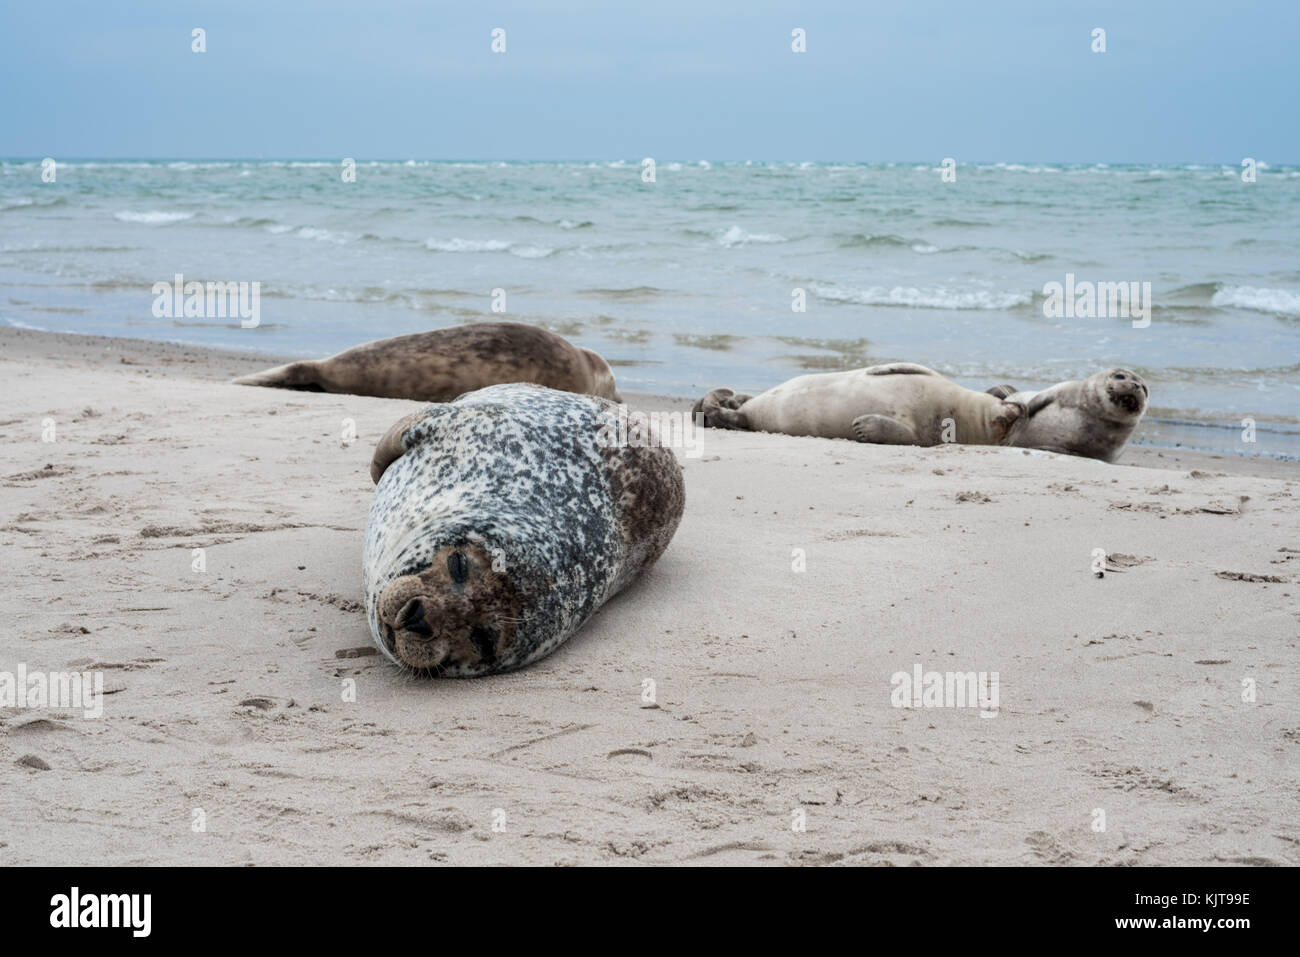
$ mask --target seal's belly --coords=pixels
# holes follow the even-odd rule
[[[940,396],[936,394],[935,384],[945,380],[919,375],[873,376],[854,369],[850,372],[797,377],[749,400],[744,406],[744,414],[752,429],[789,434],[853,439],[852,422],[859,416],[871,414],[887,416],[915,428],[929,422]]]

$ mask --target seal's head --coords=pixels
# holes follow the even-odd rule
[[[1025,413],[1011,426],[1005,444],[1094,458],[1109,462],[1115,461],[1147,408],[1149,390],[1142,378],[1128,369],[1116,368],[1096,373],[1084,380],[1063,382],[1037,393],[1015,393],[1004,401],[1024,405]]]
[[[1099,396],[1103,415],[1115,421],[1124,422],[1135,421],[1145,412],[1149,391],[1145,383],[1138,375],[1127,369],[1116,368],[1094,374],[1086,382],[1087,387]]]
[[[589,349],[579,347],[579,351],[585,360],[591,375],[592,381],[591,394],[608,399],[620,404],[624,401],[616,388],[614,375],[607,361],[597,353]]]
[[[381,592],[376,607],[383,644],[390,657],[417,672],[447,676],[474,676],[499,670],[513,658],[515,631],[520,618],[521,598],[507,573],[494,568],[492,556],[481,544],[465,543],[438,549],[425,569],[393,579]]]

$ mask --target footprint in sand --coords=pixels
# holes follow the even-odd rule
[[[635,748],[627,748],[610,751],[606,759],[619,763],[628,764],[640,764],[653,760],[653,755],[647,750]]]

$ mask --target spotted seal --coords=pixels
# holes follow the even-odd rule
[[[377,488],[367,523],[364,553],[366,609],[373,638],[383,654],[396,663],[433,676],[464,677],[511,671],[544,657],[571,636],[597,609],[661,556],[679,524],[685,501],[682,472],[671,450],[646,442],[618,441],[618,406],[609,400],[514,383],[485,388],[407,416],[395,423],[377,445],[370,471]]]
[[[1114,462],[1146,409],[1149,389],[1139,376],[1125,368],[1099,372],[1084,380],[1059,383],[1039,392],[1024,392],[1004,384],[983,392],[963,388],[923,365],[896,363],[843,372],[799,376],[754,397],[723,389],[712,390],[694,405],[706,426],[836,438],[849,438],[868,443],[930,446],[948,442],[1042,449]]]
[[[597,395],[621,402],[609,364],[600,356],[538,326],[511,322],[482,322],[383,339],[356,346],[326,359],[299,361],[233,380],[235,384],[441,402],[449,401],[467,392],[500,383],[529,382],[575,393]]]

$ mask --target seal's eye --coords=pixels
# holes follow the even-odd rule
[[[1126,376],[1122,373],[1116,373],[1114,376],[1115,379],[1120,380],[1125,380]]]
[[[467,580],[469,572],[469,563],[467,558],[463,552],[455,551],[448,556],[447,562],[448,570],[454,582],[462,584]]]

